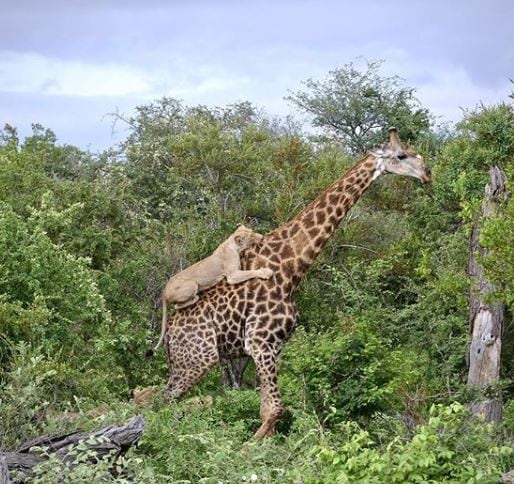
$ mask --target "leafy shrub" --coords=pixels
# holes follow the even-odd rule
[[[131,457],[116,457],[113,452],[101,459],[97,458],[95,452],[91,448],[98,444],[102,444],[105,438],[91,438],[70,447],[66,462],[62,462],[53,454],[48,454],[46,448],[35,448],[34,451],[39,450],[40,454],[48,458],[33,469],[30,483],[41,484],[57,482],[82,483],[88,482],[93,483],[112,482],[114,475],[118,484],[128,484],[132,482],[136,469],[142,465],[142,459]]]
[[[499,475],[513,463],[514,446],[506,444],[502,445],[495,440],[491,426],[471,418],[467,410],[459,402],[446,407],[439,405],[433,406],[427,423],[418,427],[412,438],[407,440],[397,437],[384,447],[377,447],[366,431],[361,429],[353,423],[344,423],[340,430],[345,439],[332,447],[324,445],[312,450],[317,458],[316,473],[305,478],[305,469],[293,470],[292,475],[302,475],[306,482],[349,482],[375,483],[434,482],[497,482]]]
[[[12,369],[4,374],[0,384],[0,414],[2,418],[2,424],[0,428],[0,448],[14,448],[19,444],[36,436],[41,430],[44,423],[46,411],[52,402],[52,390],[54,379],[57,374],[57,369],[50,366],[43,356],[39,355],[32,351],[26,343],[19,343],[14,350],[14,358],[12,362]]]
[[[406,389],[419,379],[420,355],[415,355],[403,349],[392,349],[390,341],[378,337],[365,326],[352,325],[352,321],[347,321],[338,328],[321,334],[307,333],[299,329],[292,341],[285,350],[281,370],[281,380],[287,402],[297,406],[299,402],[305,402],[308,408],[314,408],[322,420],[329,417],[334,421],[350,418],[366,418],[377,412],[393,407],[399,403],[399,388]]]
[[[37,324],[41,317],[27,328],[20,327],[15,320],[2,322],[2,333],[15,339],[26,338],[30,341],[46,340],[49,348],[55,345],[72,350],[75,345],[83,343],[85,336],[90,337],[91,331],[108,318],[103,298],[97,288],[94,275],[88,267],[88,261],[70,254],[51,241],[42,225],[42,220],[52,217],[59,217],[64,224],[69,213],[52,213],[46,206],[40,211],[35,209],[32,216],[25,220],[14,212],[11,207],[3,203],[0,207],[0,291],[6,304],[11,303],[12,313],[21,312],[26,308],[30,308],[37,314],[47,316],[42,324]]]

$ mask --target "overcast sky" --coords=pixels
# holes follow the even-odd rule
[[[163,96],[174,96],[191,105],[200,104],[219,106],[241,100],[250,100],[271,114],[295,114],[293,107],[284,100],[290,90],[296,92],[306,78],[324,78],[329,71],[363,56],[368,59],[385,59],[384,74],[398,74],[416,89],[423,104],[445,120],[455,121],[461,118],[461,109],[506,99],[512,88],[509,78],[514,78],[514,0],[508,0],[351,0],[274,0],[270,1],[202,0],[0,0],[0,124],[9,123],[17,127],[23,136],[29,132],[31,123],[39,122],[55,131],[60,141],[95,150],[106,148],[120,139],[124,133],[111,134],[111,119],[105,115],[116,110],[129,114],[133,107]]]

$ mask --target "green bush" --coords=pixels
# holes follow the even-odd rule
[[[371,440],[368,433],[352,423],[343,424],[340,430],[344,440],[333,446],[320,446],[312,451],[317,457],[316,467],[307,474],[303,468],[293,471],[292,476],[302,476],[303,482],[349,482],[372,483],[436,482],[475,483],[498,482],[499,476],[513,464],[514,449],[511,445],[498,443],[492,431],[492,427],[470,417],[468,412],[459,402],[446,407],[438,405],[432,407],[427,422],[417,428],[412,438],[406,439],[395,437],[388,445],[379,447]]]
[[[309,409],[314,409],[322,420],[328,419],[331,423],[350,418],[365,419],[377,412],[401,406],[400,390],[405,392],[418,381],[423,365],[419,355],[404,349],[392,349],[390,341],[378,337],[365,326],[360,326],[350,321],[345,321],[336,329],[322,333],[307,333],[299,329],[285,350],[281,367],[281,382],[287,404],[297,407],[301,402]]]

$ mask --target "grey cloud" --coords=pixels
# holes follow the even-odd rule
[[[440,76],[440,72],[430,72],[431,68],[462,68],[473,83],[484,87],[484,92],[505,84],[509,77],[514,77],[514,3],[510,0],[471,0],[418,2],[409,0],[343,2],[335,0],[208,1],[126,0],[19,0],[2,4],[2,28],[0,32],[0,50],[21,53],[31,52],[59,59],[91,63],[127,65],[147,71],[170,74],[154,81],[156,95],[173,91],[175,79],[200,83],[203,77],[202,68],[222,71],[224,76],[251,80],[227,100],[227,92],[217,92],[216,97],[200,96],[185,100],[218,104],[243,98],[274,106],[278,111],[288,89],[297,89],[304,78],[320,76],[360,55],[393,61],[397,73],[413,85],[425,86]],[[0,114],[8,109],[18,113],[17,119],[40,121],[59,131],[61,124],[72,139],[76,139],[63,119],[76,110],[87,127],[78,123],[73,127],[84,133],[81,140],[91,135],[99,146],[105,144],[106,136],[95,120],[122,101],[126,107],[148,101],[141,97],[93,99],[90,106],[74,98],[54,98],[52,108],[44,97],[31,99],[32,105],[26,107],[27,97],[19,97],[16,106],[0,94]],[[413,71],[412,64],[415,60],[420,72]],[[409,65],[401,65],[402,54]],[[42,87],[52,88],[51,80]],[[53,118],[46,110],[54,110]],[[55,113],[63,108],[61,116]]]
[[[3,7],[4,27],[0,33],[0,44],[4,49],[29,50],[62,57],[149,63],[156,62],[167,55],[192,55],[196,57],[229,58],[232,52],[244,51],[250,56],[267,47],[305,45],[314,50],[335,49],[343,51],[355,45],[365,45],[378,39],[390,47],[403,48],[423,56],[442,56],[464,64],[474,76],[484,82],[491,82],[512,64],[514,37],[511,20],[514,16],[514,4],[509,0],[484,1],[423,2],[401,1],[383,2],[364,0],[357,3],[330,1],[282,1],[248,2],[226,1],[174,1],[80,1],[54,0],[17,2]]]

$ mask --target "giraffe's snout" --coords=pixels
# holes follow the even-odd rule
[[[421,178],[421,180],[423,184],[432,182],[432,178],[431,169],[427,167],[425,169],[425,172]]]

